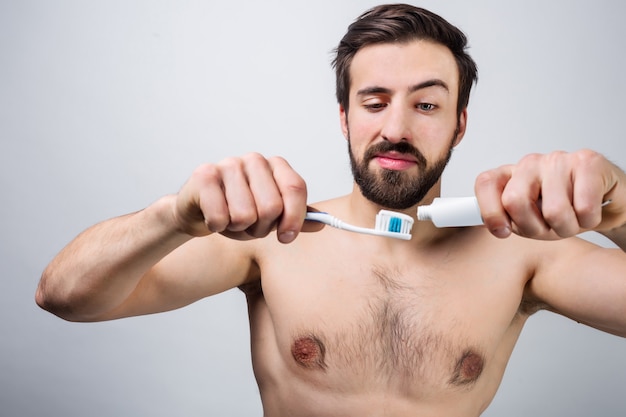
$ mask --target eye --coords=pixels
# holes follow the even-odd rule
[[[418,103],[416,106],[417,109],[426,112],[430,112],[436,109],[436,105],[429,103]]]
[[[379,111],[383,109],[387,106],[387,104],[383,102],[375,102],[377,103],[373,103],[365,104],[363,105],[366,110],[373,112]]]

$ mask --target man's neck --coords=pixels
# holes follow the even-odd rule
[[[430,221],[417,221],[417,206],[430,204],[435,198],[440,196],[440,183],[437,183],[419,203],[406,209],[398,210],[385,207],[375,203],[364,197],[359,188],[358,185],[354,184],[352,193],[347,196],[347,212],[351,222],[366,227],[372,227],[375,218],[380,210],[390,210],[410,216],[414,219],[411,242],[421,246],[442,238],[451,232],[449,230],[436,228]]]

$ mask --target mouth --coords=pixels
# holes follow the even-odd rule
[[[393,152],[378,153],[372,158],[381,168],[400,171],[409,169],[418,165],[417,159],[413,155],[392,151]]]

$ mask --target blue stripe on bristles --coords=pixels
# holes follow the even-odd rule
[[[389,230],[391,232],[400,232],[401,226],[401,220],[395,217],[393,217],[390,219],[388,231]]]

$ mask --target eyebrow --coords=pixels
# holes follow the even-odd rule
[[[423,89],[431,87],[439,87],[443,88],[446,92],[450,92],[448,86],[443,80],[439,79],[430,79],[415,85],[409,88],[409,92],[414,92]]]
[[[407,92],[412,93],[426,88],[435,87],[439,87],[443,89],[447,92],[449,92],[448,86],[443,80],[437,79],[430,79],[409,87]],[[357,91],[357,96],[371,95],[380,94],[391,94],[393,91],[389,88],[377,86],[373,86],[371,87],[367,87]]]

